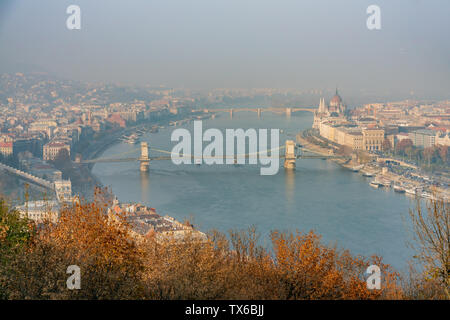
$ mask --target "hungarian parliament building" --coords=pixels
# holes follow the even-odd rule
[[[336,93],[327,106],[323,97],[320,99],[319,108],[315,111],[313,127],[319,130],[320,136],[339,145],[346,146],[355,151],[360,150],[369,151],[381,151],[384,141],[386,137],[384,129],[374,125],[361,127],[352,121],[348,120],[346,114],[347,109],[336,89]],[[394,136],[392,135],[389,137],[391,145],[394,145]]]
[[[346,106],[342,101],[341,97],[340,97],[337,88],[336,93],[330,101],[328,105],[325,103],[325,99],[323,98],[320,99],[319,106],[318,110],[314,113],[314,121],[313,128],[319,128],[320,123],[323,119],[331,117],[341,118],[345,118]]]

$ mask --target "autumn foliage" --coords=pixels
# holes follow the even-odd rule
[[[297,232],[289,233],[273,232],[271,236],[272,250],[259,245],[258,236],[254,228],[225,235],[212,230],[205,241],[188,234],[182,239],[167,239],[163,241],[155,236],[139,239],[132,232],[124,216],[107,214],[108,203],[97,198],[94,202],[78,202],[61,210],[61,217],[57,224],[47,224],[36,230],[33,237],[23,243],[23,249],[9,256],[8,262],[0,266],[0,279],[3,290],[3,298],[12,299],[400,299],[405,297],[397,274],[378,257],[366,258],[352,255],[347,251],[323,244],[320,237],[312,231],[308,233]],[[372,264],[378,265],[382,271],[382,290],[368,290],[366,268]],[[81,270],[81,290],[68,290],[66,286],[67,275],[66,270],[68,265],[78,265]]]
[[[9,264],[8,279],[4,284],[8,289],[9,298],[28,299],[49,299],[80,298],[87,299],[142,298],[142,290],[139,286],[140,273],[143,269],[142,252],[132,240],[129,235],[129,229],[122,217],[111,217],[106,214],[107,204],[98,202],[88,203],[75,203],[71,206],[62,208],[59,223],[55,224],[48,223],[41,227],[32,240]],[[78,265],[82,271],[82,290],[67,290],[66,281],[68,277],[66,270],[69,265]]]

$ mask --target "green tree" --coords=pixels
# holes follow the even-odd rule
[[[26,218],[22,218],[17,210],[11,209],[7,204],[5,200],[0,198],[0,299],[8,298],[7,285],[10,273],[11,265],[11,261],[15,260],[15,257],[23,252],[33,237],[35,230],[32,223]]]
[[[26,217],[22,218],[17,210],[11,209],[7,204],[4,199],[0,199],[0,263],[4,262],[7,257],[21,248],[31,239],[34,231],[31,222]]]

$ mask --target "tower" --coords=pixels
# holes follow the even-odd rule
[[[286,116],[289,117],[291,116],[292,112],[292,108],[286,108]]]
[[[296,165],[295,143],[293,140],[292,140],[286,140],[285,147],[285,158],[284,167],[287,169],[295,169]]]
[[[326,112],[325,99],[323,98],[321,98],[319,104],[318,112],[320,113],[324,113]]]
[[[149,161],[150,163],[149,155],[148,146],[147,142],[141,142],[141,157],[139,158],[140,164],[140,171],[143,172],[148,172],[149,170]]]

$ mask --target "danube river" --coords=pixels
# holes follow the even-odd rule
[[[227,166],[189,165],[176,166],[170,161],[155,161],[150,164],[150,173],[141,175],[138,162],[122,163],[99,163],[94,166],[93,172],[105,186],[110,186],[121,202],[139,202],[155,208],[160,215],[167,214],[179,220],[189,219],[201,231],[215,229],[225,232],[231,229],[240,230],[255,225],[264,244],[269,244],[270,230],[293,231],[298,230],[306,232],[312,230],[322,235],[324,243],[335,244],[339,247],[350,249],[352,253],[368,256],[375,254],[383,256],[385,262],[403,270],[413,255],[406,243],[412,239],[408,229],[409,221],[408,212],[414,205],[412,200],[405,195],[397,194],[391,190],[373,189],[366,178],[343,168],[331,161],[312,159],[298,159],[296,171],[285,171],[281,160],[279,174],[271,176],[260,176],[258,165]],[[295,139],[295,134],[312,126],[312,113],[302,112],[289,117],[264,112],[259,120],[256,113],[235,113],[233,120],[228,113],[214,119],[203,120],[203,128],[217,128],[223,130],[227,128],[278,128],[284,131],[280,136],[280,145],[287,139]],[[150,146],[158,149],[171,150],[176,143],[170,141],[170,136],[175,127],[167,127],[156,133],[150,133],[142,137],[142,141],[148,141]],[[122,143],[111,146],[101,157],[110,157],[137,149],[123,157],[139,156],[139,146]],[[183,126],[193,132],[193,123]]]

